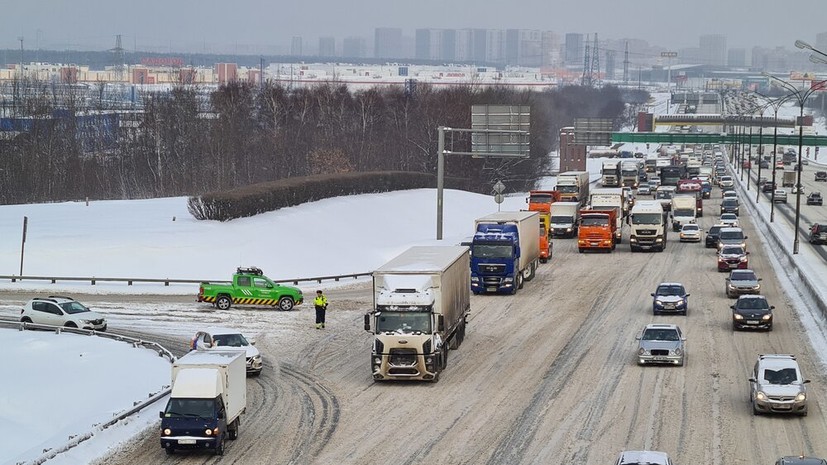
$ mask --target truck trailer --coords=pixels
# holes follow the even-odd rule
[[[172,368],[172,388],[170,398],[164,410],[160,412],[161,447],[170,455],[179,449],[210,449],[217,455],[224,455],[225,439],[235,440],[238,435],[241,414],[246,410],[246,354],[244,350],[226,348],[222,350],[214,349],[207,351],[196,350],[185,355],[174,362]]]
[[[471,264],[471,289],[475,294],[486,293],[505,293],[514,294],[523,286],[524,282],[532,280],[539,265],[540,254],[538,236],[540,229],[539,214],[535,212],[521,212],[498,212],[475,220],[476,232],[472,241]]]
[[[470,311],[470,277],[469,248],[462,246],[415,246],[404,252],[373,272],[374,310],[364,316],[364,328],[374,335],[371,353],[371,367],[374,381],[393,380],[420,380],[437,382],[447,363],[449,349],[457,349],[465,338],[466,318]]]

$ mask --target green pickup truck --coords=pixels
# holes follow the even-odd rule
[[[197,302],[208,302],[214,304],[218,309],[227,310],[234,304],[239,305],[261,305],[278,306],[281,310],[289,311],[296,305],[300,305],[303,301],[302,291],[298,288],[276,284],[264,275],[261,269],[254,267],[248,268],[238,268],[231,283],[212,283],[204,282],[200,284]]]

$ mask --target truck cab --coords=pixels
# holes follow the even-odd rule
[[[631,210],[629,219],[630,225],[630,247],[632,252],[643,250],[654,250],[662,252],[665,248],[667,238],[666,215],[660,202],[656,201],[640,201]]]
[[[578,250],[581,254],[588,250],[601,250],[609,252],[615,249],[616,244],[615,237],[617,209],[589,209],[580,211],[580,224],[578,234]]]

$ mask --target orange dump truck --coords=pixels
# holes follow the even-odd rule
[[[527,199],[529,211],[537,211],[540,215],[540,261],[544,263],[551,259],[552,254],[552,250],[550,222],[550,208],[552,203],[557,202],[561,200],[561,192],[554,190],[531,190]]]
[[[578,249],[581,254],[588,250],[604,250],[610,253],[615,247],[615,233],[617,226],[616,219],[617,211],[614,209],[588,209],[584,210],[580,210],[580,224],[578,232]]]

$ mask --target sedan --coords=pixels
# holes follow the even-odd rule
[[[718,254],[717,265],[718,271],[727,271],[735,269],[748,269],[748,256],[749,252],[746,252],[743,247],[737,246],[723,246]]]
[[[658,315],[666,312],[686,315],[688,307],[688,299],[689,295],[686,291],[684,286],[680,283],[673,283],[665,282],[659,284],[655,292],[650,295],[653,297],[653,314]]]
[[[684,365],[686,359],[685,344],[686,339],[678,326],[673,324],[647,324],[635,340],[639,341],[637,355],[639,364],[642,365],[650,363],[657,364],[672,364],[680,366]]]
[[[647,185],[640,185],[637,190],[637,194],[638,196],[645,195],[651,195],[651,190],[649,186]]]
[[[729,306],[732,310],[732,329],[765,329],[771,332],[773,323],[773,312],[774,306],[770,306],[765,296],[759,295],[741,295],[733,306]]]
[[[719,223],[728,225],[728,227],[739,227],[738,216],[733,213],[723,213],[720,218]]]
[[[727,297],[733,298],[748,294],[760,294],[761,286],[760,281],[762,280],[756,276],[753,270],[747,269],[739,269],[731,271],[730,276],[726,278],[725,292]]]
[[[823,200],[821,195],[820,192],[811,192],[807,197],[807,205],[815,205],[822,206],[823,204]]]
[[[697,224],[693,223],[688,223],[682,225],[680,232],[680,242],[701,242],[701,229]]]
[[[768,181],[761,185],[761,191],[765,193],[769,193],[773,192],[774,189],[775,191],[775,183],[771,181]]]
[[[785,190],[781,189],[776,189],[774,192],[773,197],[774,195],[773,201],[776,202],[787,203],[787,194]]]

